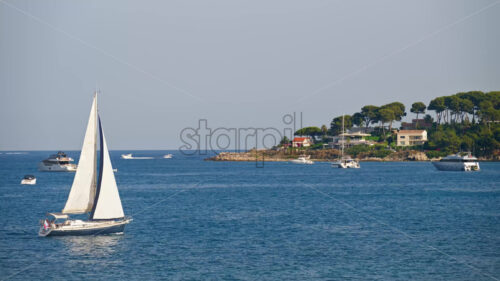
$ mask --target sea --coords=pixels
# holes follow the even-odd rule
[[[38,237],[39,222],[47,212],[60,212],[65,204],[75,173],[37,172],[37,163],[56,151],[0,152],[0,280],[500,280],[500,163],[482,161],[480,172],[438,172],[430,162],[361,162],[361,169],[334,169],[327,162],[304,165],[281,162],[220,162],[204,161],[209,155],[186,155],[178,151],[111,151],[112,162],[125,214],[134,218],[122,234],[75,237]],[[37,176],[37,185],[19,185],[25,174]],[[128,160],[119,158],[123,152],[154,159]],[[77,161],[79,151],[65,151]],[[168,153],[174,154],[172,159],[161,158]]]

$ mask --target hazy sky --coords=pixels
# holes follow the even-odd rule
[[[289,113],[303,112],[303,126],[328,124],[334,116],[357,111],[364,105],[401,101],[408,107],[415,101],[428,102],[433,97],[471,90],[500,90],[500,1],[489,0],[341,1],[290,0],[276,1],[218,1],[22,1],[0,0],[0,150],[80,149],[90,108],[93,92],[96,86],[101,90],[100,111],[110,149],[177,149],[180,145],[179,134],[183,127],[196,127],[199,119],[207,119],[209,127],[283,127],[282,116]]]

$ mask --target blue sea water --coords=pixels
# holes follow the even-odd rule
[[[127,151],[137,156],[155,156],[153,160],[120,160],[121,151],[111,151],[113,163],[125,213],[134,219],[122,235],[45,238],[37,237],[38,222],[49,211],[60,211],[65,203],[74,175],[70,173],[43,173],[36,170],[37,163],[52,153],[44,151],[21,154],[0,154],[0,280],[43,280],[143,280],[158,279],[181,280],[489,280],[500,280],[500,163],[481,163],[482,171],[475,173],[436,171],[430,163],[363,163],[360,170],[332,169],[327,162],[310,165],[297,165],[286,163],[265,163],[263,167],[250,162],[204,162],[205,155],[185,156],[176,151]],[[25,174],[35,174],[39,182],[34,186],[23,186],[18,183]],[[165,153],[174,153],[174,159],[160,159]],[[79,152],[74,151],[67,153],[77,160]]]

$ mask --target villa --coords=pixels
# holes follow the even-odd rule
[[[309,137],[295,137],[292,142],[292,147],[307,147],[311,146],[312,142],[311,138]]]
[[[355,131],[357,132],[350,132],[341,134],[332,138],[332,140],[329,144],[330,147],[335,148],[340,148],[344,143],[344,147],[349,147],[351,146],[364,144],[365,145],[373,145],[374,143],[373,141],[365,139],[370,136],[372,135],[370,134],[364,133],[360,131]]]
[[[425,130],[400,130],[396,132],[397,138],[397,146],[406,146],[423,145],[427,140],[427,131]]]

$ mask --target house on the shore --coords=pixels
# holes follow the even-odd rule
[[[312,145],[312,141],[310,137],[295,137],[292,142],[292,147],[308,147]]]
[[[352,146],[364,144],[365,145],[372,145],[376,142],[371,141],[366,138],[372,135],[361,131],[354,131],[356,132],[351,132],[343,133],[337,136],[333,137],[331,142],[329,142],[329,146],[332,148],[340,148],[343,143],[345,148]]]
[[[396,132],[397,140],[397,146],[408,146],[423,145],[427,140],[427,131],[425,130],[400,130]]]

